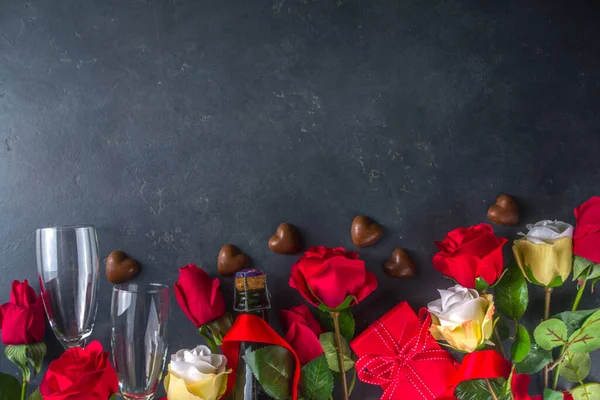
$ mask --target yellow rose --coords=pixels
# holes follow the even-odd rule
[[[470,353],[474,351],[491,337],[493,330],[494,304],[492,294],[481,295],[475,290],[457,285],[446,290],[439,290],[440,298],[428,304],[428,309],[431,314],[432,322],[430,331],[436,340],[445,340],[449,345],[457,350]]]
[[[226,370],[226,366],[227,360],[225,356],[214,354],[205,346],[198,346],[194,349],[190,350],[181,350],[172,356],[168,369],[168,374],[164,382],[168,400],[217,400],[221,398],[226,391],[228,375],[231,373],[231,369]]]
[[[572,268],[572,243],[573,227],[565,222],[545,220],[532,225],[527,225],[528,234],[520,234],[526,237],[513,242],[513,252],[518,265],[529,282],[542,286],[549,287],[559,286],[567,280]]]

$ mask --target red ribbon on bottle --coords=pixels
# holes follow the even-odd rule
[[[231,329],[223,339],[222,350],[223,354],[227,357],[228,365],[233,371],[229,376],[227,384],[227,390],[223,397],[226,397],[233,389],[235,384],[238,365],[239,353],[239,349],[241,342],[246,342],[261,343],[273,345],[278,345],[285,348],[290,351],[295,360],[295,367],[292,390],[292,399],[297,400],[298,396],[298,387],[301,371],[301,367],[299,359],[296,353],[286,341],[270,327],[268,323],[259,317],[249,314],[241,314],[236,319]]]

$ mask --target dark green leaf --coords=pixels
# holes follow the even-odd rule
[[[589,383],[588,384],[582,385],[572,389],[570,393],[573,395],[574,400],[596,400],[600,399],[600,383]]]
[[[301,377],[299,387],[300,392],[304,400],[328,400],[332,393],[334,386],[334,381],[332,373],[329,369],[327,361],[324,355],[321,355],[308,363],[301,369]]]
[[[600,348],[600,311],[597,311],[587,318],[580,329],[576,330],[569,338],[569,351],[577,353],[588,353],[596,350]]]
[[[573,281],[581,279],[587,279],[588,274],[590,269],[594,264],[593,262],[582,257],[578,256],[573,256]]]
[[[483,278],[479,277],[477,277],[475,282],[476,286],[476,290],[481,293],[487,291],[487,290],[490,286]]]
[[[333,309],[329,307],[322,303],[317,307],[321,310],[329,312],[330,311],[340,311],[350,307],[351,304],[356,301],[356,297],[351,295],[350,295],[345,298],[345,299],[340,305]]]
[[[563,400],[564,396],[562,392],[555,391],[547,388],[544,390],[543,399],[546,400]]]
[[[515,334],[515,340],[512,345],[511,350],[511,355],[514,362],[518,363],[522,361],[526,357],[530,350],[531,342],[529,334],[525,327],[519,324],[517,327],[517,330]]]
[[[571,382],[580,382],[587,377],[590,371],[591,361],[589,353],[575,353],[567,352],[559,367],[560,376]]]
[[[572,335],[574,331],[580,328],[588,317],[600,309],[593,309],[591,310],[584,310],[572,312],[573,311],[568,311],[560,313],[552,317],[563,321],[567,327],[568,336]]]
[[[457,399],[464,400],[489,400],[492,398],[484,379],[478,379],[476,380],[470,380],[460,383],[455,390],[455,395]],[[490,379],[490,382],[495,393],[497,394],[502,393],[503,379]]]
[[[517,373],[533,374],[539,372],[547,365],[553,360],[552,355],[550,351],[545,350],[541,348],[536,344],[532,344],[529,352],[525,358],[521,362],[516,364],[516,369]]]
[[[28,398],[28,400],[43,400],[41,393],[40,394],[39,389],[36,389]],[[112,396],[111,396],[110,400],[116,400],[116,394]]]
[[[242,356],[267,395],[277,400],[287,400],[291,395],[291,382],[295,367],[294,359],[291,353],[285,348],[278,346],[267,346]]]
[[[355,331],[355,322],[350,308],[340,311],[339,318],[340,331],[341,335],[349,341],[353,339]],[[334,326],[333,319],[330,312],[323,311],[319,309],[317,315],[318,319],[325,331],[334,331]]]
[[[542,348],[546,350],[550,350],[561,345],[566,344],[567,337],[567,328],[563,321],[553,318],[542,322],[534,331],[534,338],[537,344]]]
[[[13,400],[20,399],[21,391],[21,385],[17,379],[13,376],[4,373],[0,373],[0,400]]]
[[[553,288],[562,286],[564,282],[563,281],[562,277],[559,275],[552,280],[548,286],[549,287]]]
[[[44,342],[35,343],[26,345],[28,353],[28,360],[34,369],[36,373],[40,373],[42,366],[43,360],[46,354],[47,348]]]
[[[16,365],[21,370],[23,378],[28,382],[30,381],[30,377],[31,373],[28,363],[27,349],[27,345],[7,345],[5,349],[5,354],[8,359]]]
[[[501,317],[500,316],[497,320],[495,327],[500,337],[500,340],[503,341],[508,339],[510,335],[510,332],[509,327],[505,319]]]
[[[495,299],[497,308],[500,313],[512,319],[520,319],[527,308],[529,300],[527,282],[521,271],[513,260],[507,267],[506,273],[494,288]]]
[[[113,394],[109,399],[110,400],[117,400],[117,394]]]
[[[213,321],[206,324],[207,328],[210,332],[214,340],[215,344],[221,346],[222,344],[222,340],[232,327],[233,321],[233,316],[229,313],[225,313],[224,315]]]
[[[331,331],[320,335],[319,339],[327,360],[328,365],[331,370],[336,372],[340,372],[340,368],[339,364],[334,335]],[[342,344],[344,371],[348,371],[354,366],[354,362],[351,357],[350,349],[346,340],[342,336],[341,340]]]

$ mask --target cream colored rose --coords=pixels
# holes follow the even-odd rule
[[[527,225],[528,233],[519,233],[525,238],[514,241],[513,252],[517,263],[525,276],[530,282],[544,286],[559,286],[568,278],[572,268],[572,238],[574,229],[570,224],[559,221],[544,220],[532,225]]]
[[[430,330],[436,340],[445,340],[451,347],[464,352],[472,352],[489,339],[493,330],[493,323],[494,307],[492,294],[481,295],[475,290],[456,285],[446,290],[438,290],[440,294],[440,299],[430,302],[427,307],[432,317],[432,324]]]
[[[165,379],[165,386],[169,400],[216,400],[222,397],[226,389],[228,375],[232,372],[226,368],[227,360],[225,356],[216,354],[212,354],[209,348],[201,345],[191,350],[183,349],[172,355],[168,370],[168,375]]]

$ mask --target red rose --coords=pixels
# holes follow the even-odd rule
[[[543,396],[538,396],[530,397],[528,393],[528,389],[531,378],[529,374],[514,374],[511,381],[511,389],[514,399],[515,400],[542,400]],[[563,392],[563,400],[573,400],[573,396],[568,392]]]
[[[332,309],[339,307],[349,295],[354,297],[352,304],[361,301],[377,288],[377,282],[374,274],[366,270],[364,261],[358,259],[358,255],[353,252],[347,252],[342,248],[312,247],[293,265],[289,285],[297,290],[305,299],[315,306],[322,304]]]
[[[573,237],[573,253],[596,263],[600,263],[600,197],[591,197],[587,202],[574,209],[576,220],[576,225]]]
[[[51,362],[45,375],[40,385],[40,392],[44,400],[106,400],[112,395],[118,392],[118,381],[114,368],[108,361],[109,353],[103,351],[102,345],[97,341],[93,341],[84,349],[77,347],[68,349],[56,360]]]
[[[12,288],[10,302],[0,305],[0,329],[2,329],[2,342],[7,345],[16,345],[37,343],[42,341],[44,337],[45,327],[45,319],[44,308],[41,296],[38,297],[33,289],[29,285],[27,279],[22,283],[15,280],[12,284]]]
[[[492,285],[500,278],[503,267],[503,260],[502,247],[508,240],[504,238],[499,238],[494,235],[493,228],[488,224],[483,223],[467,228],[459,228],[449,232],[444,240],[436,243],[440,251],[433,256],[433,266],[443,274],[453,279],[461,285],[468,288],[476,288],[475,280],[480,276],[488,285]]]
[[[176,298],[181,308],[187,316],[194,324],[198,328],[217,319],[225,313],[225,305],[222,294],[220,290],[220,283],[218,279],[211,279],[202,268],[199,268],[192,264],[189,264],[184,267],[180,268],[179,278],[175,285],[175,292]]]
[[[306,305],[303,304],[287,310],[281,310],[280,317],[283,328],[285,332],[285,339],[291,346],[297,354],[302,365],[304,365],[323,354],[323,350],[318,337],[323,332],[319,324]]]

